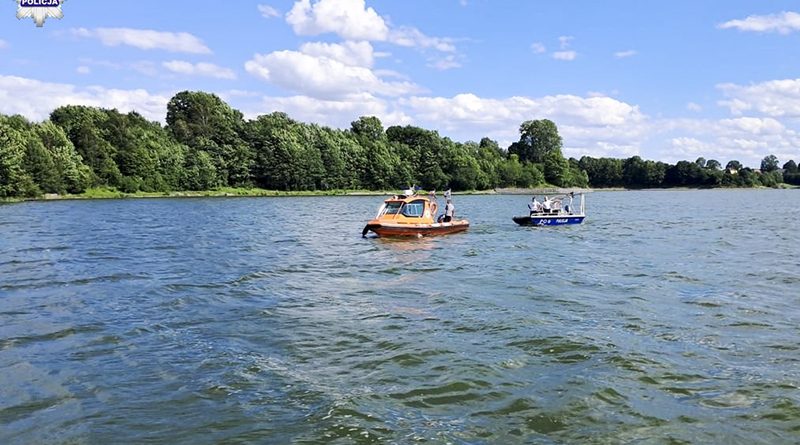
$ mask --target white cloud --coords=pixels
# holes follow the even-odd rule
[[[694,161],[697,157],[703,157],[707,159],[716,159],[724,165],[731,160],[738,160],[746,166],[757,167],[760,160],[765,156],[767,152],[775,148],[767,139],[760,139],[730,135],[724,135],[719,133],[722,129],[717,123],[709,122],[714,129],[712,134],[708,135],[687,136],[673,138],[669,141],[670,161],[675,162],[682,160]]]
[[[257,54],[250,60],[245,63],[245,69],[255,76],[287,89],[320,99],[330,99],[343,98],[354,94],[367,93],[388,96],[398,96],[421,91],[419,87],[410,82],[389,82],[380,78],[367,67],[348,65],[332,58],[323,56],[319,57],[294,51],[278,51],[265,55]]]
[[[142,29],[120,28],[96,28],[91,30],[84,28],[76,28],[71,30],[72,35],[78,37],[99,39],[103,45],[115,47],[122,45],[130,46],[145,50],[160,50],[196,54],[210,54],[211,50],[197,37],[191,34],[183,32],[166,32]]]
[[[628,50],[624,51],[615,52],[613,57],[620,59],[624,58],[628,58],[636,55],[638,51],[632,50]]]
[[[576,60],[577,54],[575,51],[557,51],[552,54],[552,57],[557,60],[570,61]]]
[[[660,132],[668,134],[667,141],[669,145],[662,151],[656,154],[659,159],[670,162],[682,160],[693,160],[700,156],[710,159],[717,159],[724,165],[727,161],[735,159],[750,167],[758,167],[761,159],[768,154],[775,154],[779,159],[786,160],[797,157],[797,148],[800,144],[800,135],[797,130],[788,127],[782,122],[773,118],[740,117],[731,119],[669,119],[652,123],[653,134]]]
[[[222,91],[217,94],[226,101],[233,98],[261,97],[261,93],[254,91],[243,90],[237,89],[229,89],[231,90]]]
[[[306,43],[301,46],[300,51],[305,54],[316,57],[326,57],[341,62],[346,65],[355,66],[372,67],[374,59],[373,47],[369,42],[363,41],[359,42],[347,41],[341,44],[313,42]]]
[[[567,49],[569,48],[574,37],[570,36],[561,36],[558,38],[559,42],[559,47],[562,51],[556,51],[551,54],[552,58],[557,60],[568,61],[572,61],[576,59],[578,55],[576,51]],[[540,48],[544,49],[543,44]]]
[[[104,60],[99,60],[88,58],[80,58],[79,61],[88,69],[94,67],[117,71],[133,71],[140,74],[151,77],[156,77],[163,73],[162,67],[166,67],[165,65],[146,60],[133,61],[121,63]]]
[[[280,13],[273,7],[265,4],[260,4],[256,7],[263,17],[268,19],[274,17],[279,17]]]
[[[389,33],[389,29],[383,18],[372,8],[367,8],[364,0],[318,0],[313,6],[309,0],[298,0],[286,17],[287,22],[298,35],[317,35],[330,32],[335,33],[347,40],[372,40],[383,41],[387,39]]]
[[[248,118],[275,111],[285,112],[294,119],[342,128],[349,128],[351,122],[363,115],[373,115],[379,117],[384,125],[414,125],[435,130],[458,141],[478,140],[483,137],[491,137],[505,147],[519,138],[518,130],[520,123],[532,119],[550,119],[557,123],[560,133],[564,139],[564,155],[578,157],[585,155],[596,156],[627,157],[638,154],[644,140],[652,131],[649,118],[641,113],[637,107],[609,97],[547,96],[538,98],[512,97],[501,99],[483,98],[473,94],[461,94],[451,97],[416,96],[396,98],[361,92],[334,99],[322,99],[305,95],[285,97],[264,97],[260,103],[241,107]]]
[[[201,62],[194,64],[185,61],[174,60],[165,62],[161,65],[170,71],[181,74],[194,75],[217,78],[224,79],[236,79],[236,75],[232,70],[218,66],[214,64]]]
[[[439,97],[415,97],[400,99],[399,103],[407,114],[417,117],[425,127],[444,130],[459,140],[477,140],[485,135],[491,137],[506,145],[518,139],[517,129],[522,122],[532,119],[550,119],[557,123],[565,145],[565,155],[578,156],[585,154],[609,156],[626,156],[637,152],[640,143],[647,133],[648,124],[647,119],[636,107],[609,97],[593,97],[587,98],[569,95],[547,96],[540,98],[514,97],[503,99],[491,99],[481,98],[473,94],[460,94],[451,98]]]
[[[115,108],[123,112],[127,112],[135,110],[147,118],[153,120],[164,121],[169,98],[165,95],[152,94],[143,89],[128,90],[112,89],[97,86],[83,87],[78,87],[74,85],[48,82],[14,76],[6,76],[0,75],[0,113],[7,114],[20,114],[32,120],[37,121],[46,119],[55,108],[65,105],[83,105],[107,108]],[[20,94],[21,91],[35,92],[35,94]]]
[[[428,36],[416,28],[404,26],[393,27],[371,7],[366,7],[365,0],[319,0],[312,4],[311,0],[297,0],[285,19],[297,35],[318,35],[326,33],[334,33],[346,40],[365,41],[385,41],[399,46],[432,49],[442,52],[455,52],[456,49],[451,38],[434,37]]]
[[[104,68],[118,70],[124,67],[118,63],[108,61],[104,60],[98,60],[85,57],[77,59],[81,64],[102,67]]]
[[[452,54],[449,54],[444,57],[431,59],[427,65],[440,71],[444,71],[449,69],[458,68],[462,66],[457,56]]]
[[[537,54],[540,54],[546,52],[546,48],[544,44],[540,42],[533,42],[530,47],[533,52]]]
[[[258,115],[279,111],[285,112],[294,119],[307,122],[311,122],[338,128],[349,128],[351,123],[361,116],[377,116],[385,127],[393,125],[409,125],[413,123],[412,119],[402,112],[392,109],[388,102],[369,93],[351,95],[347,99],[333,101],[321,100],[306,96],[276,97],[265,97],[259,105],[255,107],[255,111],[246,113],[247,117],[253,118]]]
[[[731,119],[723,119],[718,122],[726,129],[752,135],[782,134],[786,131],[786,127],[774,118],[765,118],[742,117]]]
[[[409,47],[432,48],[442,52],[455,52],[455,47],[450,38],[444,38],[430,37],[424,34],[416,28],[408,27],[400,27],[391,30],[388,37],[388,41],[399,46]]]
[[[158,76],[159,72],[158,68],[155,62],[149,61],[139,61],[137,62],[133,62],[129,64],[130,69],[142,74],[153,77]]]
[[[686,106],[686,109],[690,111],[697,112],[699,112],[703,110],[702,106],[698,104],[693,102],[689,102]]]
[[[693,137],[677,137],[671,139],[670,142],[671,149],[685,159],[681,160],[691,160],[694,158],[701,156],[708,156],[713,153],[718,153],[713,145]]]
[[[76,68],[76,72],[80,74],[89,74],[91,73],[91,69],[87,66],[80,66]]]
[[[732,20],[718,25],[718,28],[723,29],[735,28],[741,31],[764,32],[775,32],[785,35],[795,31],[800,31],[800,14],[795,12],[787,12],[785,11],[777,14],[748,16],[745,20]]]
[[[745,112],[752,111],[774,117],[783,117],[800,118],[800,78],[794,79],[773,80],[747,86],[743,86],[730,83],[716,85],[728,99],[719,102],[720,105],[727,106],[733,115],[741,115]]]

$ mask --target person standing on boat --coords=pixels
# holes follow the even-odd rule
[[[549,196],[545,196],[545,198],[542,205],[543,205],[544,211],[546,213],[550,213],[551,207],[551,202],[549,198]]]
[[[443,222],[451,222],[454,215],[454,206],[451,199],[447,199],[445,209],[445,214]]]
[[[531,217],[532,215],[541,211],[541,204],[537,201],[535,196],[534,197],[533,195],[531,203],[528,205],[530,212]]]
[[[434,189],[429,192],[428,200],[429,198],[429,215],[434,218],[436,218],[436,216],[438,209],[438,203],[435,189]]]

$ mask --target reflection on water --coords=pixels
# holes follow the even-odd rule
[[[440,237],[403,240],[360,238],[364,222],[372,217],[381,197],[146,200],[29,203],[0,207],[0,437],[2,443],[616,443],[795,443],[800,427],[800,299],[796,241],[796,191],[759,190],[590,193],[585,224],[578,226],[530,228],[516,226],[510,217],[525,212],[529,196],[456,196],[458,215],[472,221],[468,232]],[[739,211],[752,201],[774,210],[769,217]]]

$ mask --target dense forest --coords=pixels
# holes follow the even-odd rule
[[[775,155],[764,157],[759,170],[744,167],[734,159],[723,166],[718,160],[702,158],[670,164],[633,157],[624,159],[582,157],[566,159],[562,153],[562,141],[555,123],[548,120],[531,120],[520,124],[519,140],[505,149],[487,137],[478,142],[456,142],[434,131],[412,126],[392,126],[385,129],[377,117],[359,117],[346,131],[295,121],[284,113],[276,112],[249,121],[214,94],[184,91],[172,97],[167,106],[166,126],[147,120],[137,113],[82,106],[64,106],[52,111],[49,120],[35,124],[20,116],[0,116],[0,198],[40,196],[44,194],[79,194],[92,187],[110,187],[126,193],[216,189],[220,187],[252,187],[291,191],[350,189],[373,190],[396,190],[415,183],[425,189],[483,190],[496,188],[549,186],[570,187],[775,187],[782,183],[800,184],[800,172],[792,159],[781,166]]]

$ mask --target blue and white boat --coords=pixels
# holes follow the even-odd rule
[[[560,225],[581,224],[585,217],[585,195],[582,193],[571,193],[564,194],[542,194],[543,202],[536,201],[536,196],[533,197],[529,207],[530,213],[526,216],[514,216],[513,219],[517,224],[524,226],[543,226]],[[577,203],[574,198],[578,198]]]

